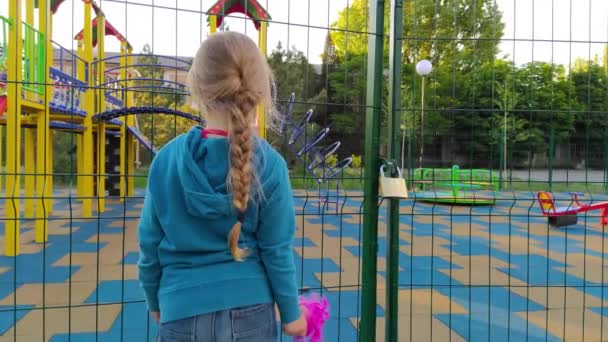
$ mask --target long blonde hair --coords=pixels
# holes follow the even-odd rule
[[[240,261],[246,257],[246,250],[239,248],[238,243],[244,216],[246,211],[255,177],[255,169],[253,161],[254,152],[253,125],[256,115],[256,106],[263,104],[272,109],[272,98],[271,94],[272,74],[265,58],[252,40],[244,34],[233,32],[220,32],[212,35],[202,43],[193,61],[189,74],[191,96],[199,107],[213,113],[224,113],[229,116],[230,152],[230,168],[228,176],[228,187],[232,194],[232,203],[237,212],[237,219],[228,236],[228,245],[235,260]]]

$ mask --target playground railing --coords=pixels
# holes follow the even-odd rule
[[[51,41],[54,50],[58,52],[58,64],[54,66],[64,73],[76,78],[77,68],[81,62],[84,66],[85,73],[84,74],[84,79],[79,81],[88,82],[88,64],[86,61],[71,50],[64,47],[52,40]]]
[[[83,95],[87,88],[87,84],[64,72],[55,68],[50,68],[50,77],[53,84],[53,94],[49,103],[52,109],[56,111],[83,116],[87,115],[81,107],[81,103],[83,99]]]
[[[24,22],[22,27],[23,33],[23,44],[21,58],[23,64],[22,79],[23,89],[38,94],[43,94],[45,81],[44,78],[45,45],[44,34]],[[1,51],[0,58],[0,69],[5,66],[6,60],[11,52],[8,49],[8,33],[12,24],[10,19],[0,16],[1,38],[0,47]]]
[[[102,85],[105,91],[106,109],[116,109],[120,108],[124,106],[124,87],[120,79],[111,75],[106,72],[104,76],[104,82]]]
[[[45,78],[45,43],[44,34],[34,28],[26,23],[23,23],[23,34],[24,38],[23,51],[23,89],[31,91],[40,94],[44,94]]]

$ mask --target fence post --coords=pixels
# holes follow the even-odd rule
[[[390,19],[389,71],[388,108],[389,112],[388,129],[388,157],[392,160],[397,160],[401,154],[399,141],[400,121],[400,104],[402,49],[403,23],[403,0],[391,0]],[[398,337],[398,325],[399,259],[399,199],[392,199],[388,201],[387,216],[387,258],[386,273],[385,334],[385,341],[397,342]]]
[[[499,146],[499,190],[502,190],[501,191],[505,189],[505,184],[503,184],[503,180],[506,184],[507,175],[506,172],[506,165],[505,161],[506,157],[505,150],[506,145],[504,139],[500,139]]]
[[[382,113],[383,51],[384,23],[384,0],[374,0],[369,7],[369,28],[368,55],[366,109],[365,161],[364,170],[364,207],[362,252],[362,307],[359,340],[365,342],[375,341],[376,327],[377,250],[378,204],[379,164],[380,121]]]

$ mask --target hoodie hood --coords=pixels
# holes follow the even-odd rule
[[[185,198],[186,208],[190,215],[212,219],[233,215],[234,211],[231,201],[233,197],[228,194],[226,181],[229,167],[228,157],[229,149],[229,140],[225,138],[201,138],[202,128],[198,126],[191,129],[182,139],[178,140],[175,149],[176,162],[182,167],[178,167],[178,175]]]

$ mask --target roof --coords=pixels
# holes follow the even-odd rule
[[[105,23],[105,34],[106,36],[110,35],[115,37],[122,42],[126,42],[129,48],[131,48],[130,44],[123,35],[119,33],[117,29],[112,25],[106,17],[104,21]],[[92,43],[95,47],[97,43],[97,36],[98,16],[92,20]],[[79,40],[83,39],[84,29],[77,33],[74,39]]]
[[[259,30],[261,22],[270,20],[271,18],[268,12],[255,0],[219,0],[206,12],[210,15],[217,15],[217,20],[216,24],[219,28],[222,23],[224,16],[234,13],[242,13],[249,17],[253,22],[257,30]],[[206,20],[209,22],[209,15]]]

